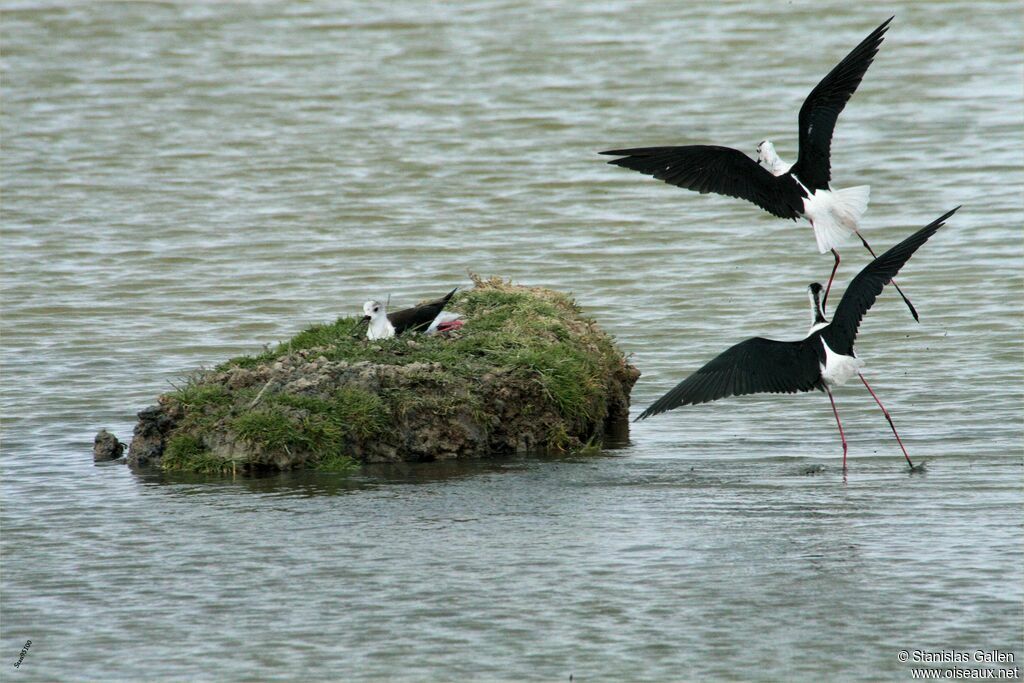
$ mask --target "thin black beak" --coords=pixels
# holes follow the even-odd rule
[[[369,322],[371,319],[372,318],[368,315],[364,315],[364,317],[360,320],[363,322]]]

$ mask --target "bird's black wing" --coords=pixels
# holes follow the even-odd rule
[[[447,304],[458,289],[456,288],[442,298],[413,307],[392,313],[389,313],[387,317],[395,329],[395,334],[399,335],[406,331],[421,331],[426,329]]]
[[[704,403],[727,397],[756,393],[793,393],[820,388],[821,376],[816,352],[806,340],[792,342],[776,341],[758,337],[736,344],[709,362],[643,411],[637,419],[643,419],[685,405]]]
[[[960,207],[958,206],[910,236],[873,260],[851,281],[836,309],[831,323],[821,330],[821,335],[832,350],[841,354],[850,355],[861,322],[866,312],[870,309],[885,286],[894,278],[905,263]]]
[[[870,34],[821,80],[804,101],[799,113],[799,149],[798,160],[790,170],[812,192],[821,189],[828,189],[830,178],[830,149],[833,132],[838,117],[857,88],[879,49],[892,16]]]
[[[606,151],[601,154],[623,157],[607,162],[650,175],[667,183],[702,193],[710,192],[744,199],[781,218],[795,219],[803,213],[803,192],[792,178],[784,175],[777,177],[739,150],[721,146],[692,145],[688,146],[639,148]]]

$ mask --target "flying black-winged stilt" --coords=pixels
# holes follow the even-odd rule
[[[387,313],[385,304],[373,300],[365,302],[363,306],[364,316],[363,321],[369,323],[367,330],[367,338],[373,340],[387,338],[401,334],[406,331],[423,331],[438,328],[432,324],[441,317],[443,309],[458,289],[457,286],[446,295],[436,300],[392,313]],[[441,324],[450,321],[437,321]]]
[[[847,444],[830,387],[841,385],[856,376],[860,378],[882,410],[910,467],[914,467],[889,414],[861,373],[863,362],[854,355],[854,343],[861,321],[880,293],[917,249],[927,241],[960,207],[957,207],[874,259],[851,282],[842,297],[831,322],[826,319],[821,302],[821,284],[815,283],[808,287],[813,311],[813,324],[808,336],[799,341],[778,341],[758,337],[736,344],[703,366],[642,412],[636,419],[641,420],[681,406],[708,402],[727,397],[758,393],[795,393],[818,389],[826,392],[829,396],[840,433],[843,449],[843,469],[846,470]]]
[[[874,258],[876,254],[859,231],[860,220],[868,205],[870,190],[868,185],[834,190],[830,185],[830,146],[837,118],[858,86],[878,51],[891,20],[891,16],[871,33],[822,79],[806,98],[799,112],[799,153],[795,164],[786,164],[778,156],[771,141],[765,139],[757,147],[757,162],[738,150],[722,146],[696,145],[610,150],[600,154],[623,157],[607,162],[650,175],[667,183],[702,193],[711,192],[745,199],[778,217],[796,220],[801,216],[806,217],[813,228],[820,253],[831,251],[835,261],[822,302],[823,309],[840,260],[838,248],[854,233]],[[894,281],[896,288],[915,319],[919,319],[916,309]]]

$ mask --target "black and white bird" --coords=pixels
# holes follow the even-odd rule
[[[432,323],[452,320],[449,314],[446,318],[443,310],[458,288],[454,288],[446,295],[436,300],[392,313],[387,313],[385,304],[373,300],[365,302],[363,306],[364,316],[363,321],[369,323],[367,330],[367,338],[373,340],[389,338],[401,334],[406,331],[425,331],[432,328],[437,329]],[[443,321],[437,319],[445,317]]]
[[[832,137],[837,118],[861,82],[879,49],[891,21],[892,16],[870,34],[821,80],[806,98],[799,112],[799,153],[795,163],[787,164],[779,158],[771,141],[766,139],[757,145],[757,161],[738,150],[721,146],[697,145],[619,149],[600,153],[620,157],[607,163],[639,171],[671,184],[705,194],[710,192],[745,199],[778,217],[795,220],[802,216],[809,221],[814,231],[820,253],[832,252],[834,263],[822,303],[823,309],[840,260],[838,249],[853,235],[857,235],[874,258],[875,253],[859,231],[860,220],[869,203],[870,189],[867,185],[836,190],[831,187],[830,152]],[[894,283],[916,320],[919,316],[910,301]]]
[[[882,291],[904,264],[960,207],[957,207],[874,259],[852,281],[842,297],[831,322],[825,317],[821,301],[821,284],[813,283],[808,288],[812,306],[813,322],[809,335],[800,341],[779,341],[756,337],[737,344],[719,355],[680,383],[642,412],[636,420],[641,420],[681,406],[704,403],[727,397],[758,393],[791,393],[821,390],[829,394],[842,442],[844,471],[846,467],[847,445],[831,389],[858,376],[881,408],[910,466],[914,468],[889,414],[860,372],[864,363],[854,354],[854,344],[861,321]]]

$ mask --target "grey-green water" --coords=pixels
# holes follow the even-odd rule
[[[1021,9],[1014,2],[845,3],[475,2],[438,6],[402,0],[394,3],[210,4],[111,4],[3,3],[2,21],[2,631],[0,665],[5,680],[469,680],[906,679],[897,651],[1002,649],[1020,664],[1024,570],[1022,547],[1022,104]],[[324,474],[235,481],[147,477],[90,462],[91,436],[103,425],[128,439],[136,412],[189,369],[252,350],[384,295],[404,304],[467,283],[466,270],[571,290],[644,371],[633,401],[640,409],[713,354],[750,335],[799,338],[808,326],[804,286],[829,274],[807,226],[777,220],[738,200],[689,193],[605,164],[597,150],[634,145],[713,141],[749,151],[767,135],[792,159],[797,109],[814,82],[890,12],[898,16],[875,64],[839,122],[833,152],[834,184],[874,188],[864,231],[884,248],[958,203],[966,206],[908,265],[900,281],[923,315],[918,325],[889,291],[865,320],[858,348],[912,455],[930,461],[927,475],[909,477],[886,424],[864,388],[851,385],[836,394],[851,446],[849,482],[841,480],[838,436],[824,395],[748,397],[674,412],[634,426],[627,445],[594,458],[526,459],[368,470],[350,479]],[[868,259],[850,246],[839,275],[840,288]],[[12,667],[28,639],[33,642],[19,670]]]

